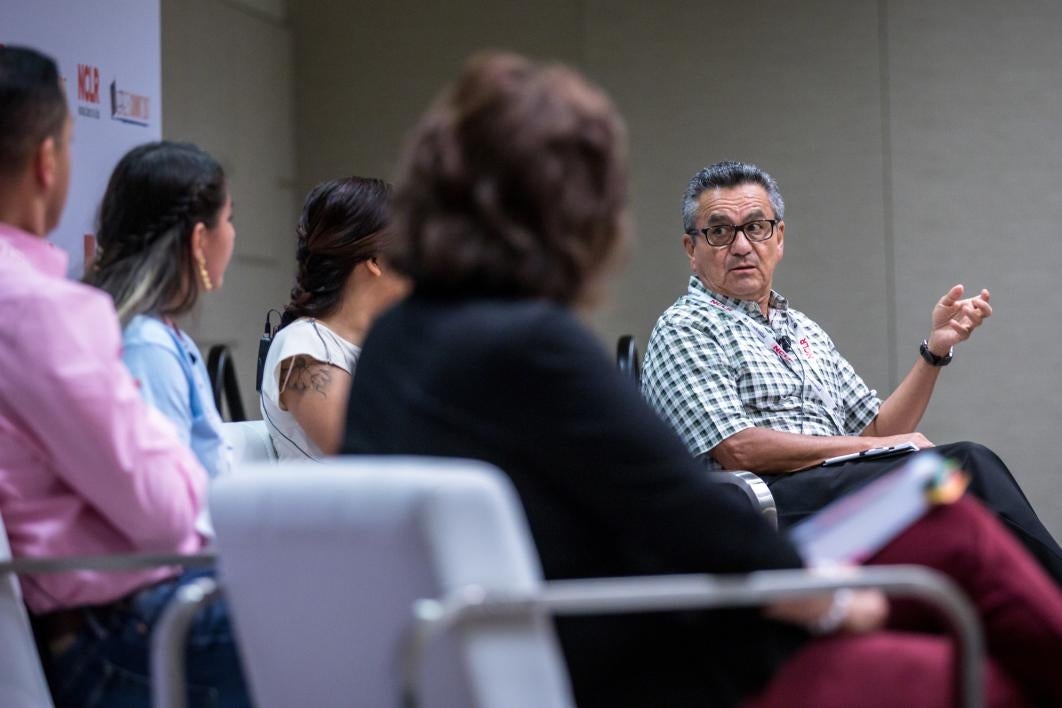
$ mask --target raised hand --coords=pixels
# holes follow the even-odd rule
[[[944,356],[956,344],[969,338],[973,330],[980,326],[984,319],[992,315],[992,309],[989,303],[990,295],[988,289],[983,289],[975,297],[963,298],[964,290],[963,284],[956,284],[938,302],[933,309],[931,321],[931,332],[928,338],[929,351],[939,356]]]

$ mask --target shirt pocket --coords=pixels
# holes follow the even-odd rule
[[[738,380],[738,392],[746,409],[751,412],[772,413],[798,411],[802,408],[803,385],[801,377],[789,369],[785,363],[776,358],[772,361],[764,356],[752,355],[744,355]]]

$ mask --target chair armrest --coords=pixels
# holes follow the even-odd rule
[[[192,612],[187,621],[183,616],[166,620],[176,611],[189,612],[186,608],[187,598],[201,592],[207,583],[215,585],[211,578],[201,578],[179,589],[172,604],[179,607],[167,607],[160,627],[156,629],[151,650],[153,705],[165,708],[185,708],[184,680],[184,659],[183,644]],[[36,574],[88,570],[116,572],[170,566],[197,567],[209,567],[216,564],[217,556],[215,551],[205,551],[193,554],[163,553],[143,553],[45,558],[23,558],[0,562],[0,574]],[[159,647],[168,649],[159,656]],[[176,650],[172,649],[174,641],[179,642]],[[160,628],[165,630],[159,638]]]
[[[449,627],[475,621],[497,622],[538,613],[557,615],[584,615],[757,606],[780,600],[802,598],[842,588],[876,588],[888,595],[918,598],[938,608],[951,624],[960,644],[955,680],[962,707],[980,708],[982,704],[984,639],[975,609],[949,577],[919,566],[881,566],[871,568],[837,569],[812,573],[802,570],[762,571],[743,576],[676,575],[553,581],[531,591],[491,591],[475,585],[459,588],[439,599],[424,599],[413,604],[413,625],[402,646],[403,707],[412,708],[418,705],[418,679],[421,657],[432,638]]]
[[[166,606],[156,625],[151,638],[151,674],[152,708],[186,708],[185,668],[185,644],[189,628],[197,613],[204,607],[220,597],[221,591],[217,581],[208,577],[203,577],[181,586]]]
[[[709,471],[709,476],[715,481],[736,486],[744,491],[753,507],[761,513],[772,527],[777,529],[778,525],[777,510],[773,496],[766,482],[754,473],[746,471]]]
[[[65,572],[79,570],[94,570],[116,572],[170,566],[199,567],[209,567],[215,565],[217,557],[215,551],[204,551],[194,554],[164,553],[142,553],[44,558],[21,558],[0,562],[0,574],[12,573],[17,574],[35,574]]]

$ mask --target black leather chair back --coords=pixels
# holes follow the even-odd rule
[[[629,377],[638,385],[640,385],[640,370],[641,364],[636,340],[634,336],[630,335],[624,335],[618,338],[617,351],[617,366],[620,372]]]
[[[207,369],[211,384],[215,404],[224,418],[223,402],[226,406],[229,414],[228,421],[239,422],[247,420],[241,397],[230,350],[226,345],[219,344],[211,347],[208,354]]]

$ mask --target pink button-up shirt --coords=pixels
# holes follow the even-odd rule
[[[119,325],[109,298],[99,291],[65,279],[66,253],[45,241],[0,222],[0,512],[14,557],[57,557],[86,554],[113,554],[140,551],[197,551],[202,543],[193,526],[205,497],[206,475],[190,451],[181,445],[171,423],[140,399],[135,383],[121,362]],[[106,603],[175,573],[174,568],[129,572],[84,571],[21,577],[26,604],[37,613],[73,606]]]

